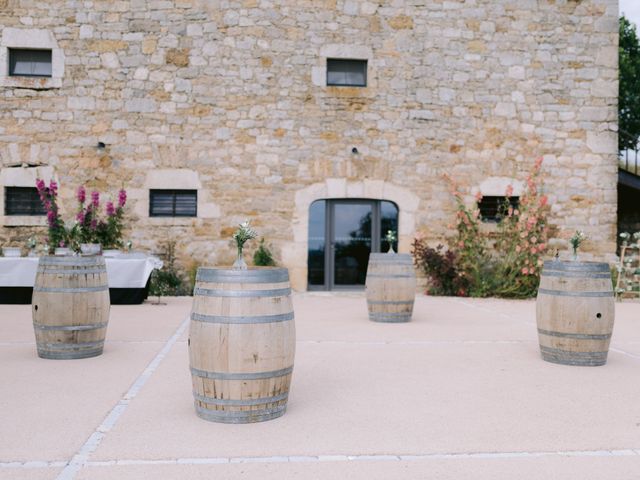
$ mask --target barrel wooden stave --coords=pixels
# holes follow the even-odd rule
[[[415,298],[416,278],[412,257],[408,254],[383,254],[371,253],[369,260],[366,281],[366,294],[369,317],[372,321],[388,323],[403,323],[411,320]]]
[[[102,257],[42,257],[39,262],[32,300],[32,315],[38,355],[42,358],[53,359],[76,359],[93,357],[102,354],[108,323],[110,306],[106,265]]]
[[[223,274],[237,271],[221,269],[200,269],[196,283],[190,328],[190,359],[195,407],[197,415],[207,420],[225,423],[246,423],[270,420],[285,414],[295,354],[295,328],[288,273],[285,269],[253,269],[246,271],[248,281]],[[205,275],[217,270],[222,281],[216,281],[215,275]]]
[[[606,263],[545,261],[536,304],[536,315],[541,355],[544,360],[554,363],[582,366],[600,366],[606,363],[614,322],[615,308],[609,268]]]

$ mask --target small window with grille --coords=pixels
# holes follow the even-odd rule
[[[9,76],[34,77],[52,77],[52,50],[22,49],[9,48]]]
[[[345,86],[366,87],[367,83],[367,60],[337,59],[328,58],[327,61],[327,86]]]
[[[478,206],[481,218],[483,222],[493,223],[497,223],[501,220],[501,216],[506,212],[503,211],[505,207],[505,201],[507,197],[503,196],[483,196],[481,200],[478,202]],[[519,197],[515,196],[509,197],[509,205],[514,209],[518,208],[519,202]]]
[[[152,189],[150,192],[150,210],[149,215],[152,217],[197,217],[197,190],[180,190],[158,189]]]
[[[35,187],[5,187],[5,216],[12,216],[27,215],[34,216],[41,216],[46,214],[46,212]]]

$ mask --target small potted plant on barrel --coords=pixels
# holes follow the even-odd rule
[[[194,402],[197,415],[206,420],[225,423],[246,423],[270,420],[283,415],[286,409],[295,353],[295,326],[288,269],[273,267],[247,267],[242,255],[245,243],[258,236],[247,221],[240,224],[233,236],[236,248],[236,260],[231,268],[200,267],[197,272],[191,317],[189,341],[190,367],[193,383]]]
[[[588,239],[582,231],[576,231],[569,241],[572,248],[573,260],[563,261],[557,258],[545,262],[541,275],[536,304],[536,319],[541,353],[543,360],[554,363],[583,366],[600,366],[606,363],[614,321],[614,296],[609,265],[602,262],[578,261],[578,248]]]

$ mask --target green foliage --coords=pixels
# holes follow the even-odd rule
[[[640,43],[637,35],[636,26],[622,15],[619,20],[619,66],[620,70],[619,93],[619,127],[621,134],[619,138],[619,151],[636,148],[640,134]]]
[[[162,269],[154,270],[151,275],[149,293],[150,295],[158,297],[158,304],[161,296],[173,296],[180,295],[183,291],[183,281],[175,266],[175,241],[170,241],[165,246],[165,260]]]
[[[272,253],[268,247],[264,244],[264,238],[262,238],[258,247],[253,256],[253,262],[255,266],[275,266],[276,262],[274,261]]]

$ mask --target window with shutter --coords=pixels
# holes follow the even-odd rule
[[[149,215],[152,217],[197,217],[197,190],[178,190],[156,189],[150,191],[150,211]]]
[[[5,216],[29,215],[34,216],[44,216],[46,212],[35,187],[5,187]]]
[[[480,215],[483,222],[491,222],[496,223],[501,220],[501,216],[504,212],[501,210],[505,204],[506,197],[502,196],[483,196],[482,199],[478,203],[478,207],[480,211]],[[511,207],[515,209],[518,208],[519,202],[519,197],[509,197],[509,203]]]

